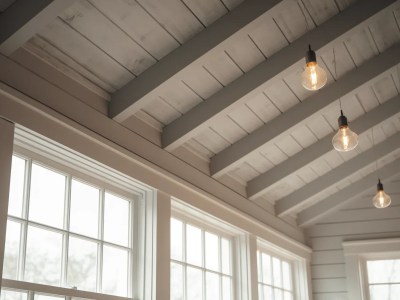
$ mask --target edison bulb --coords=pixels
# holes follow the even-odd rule
[[[384,208],[388,207],[391,203],[391,197],[384,192],[382,182],[381,184],[380,179],[377,186],[377,193],[373,199],[373,203],[376,208]]]
[[[305,89],[312,91],[318,90],[320,89],[326,84],[327,80],[327,76],[325,71],[320,67],[318,65],[316,61],[311,61],[306,64],[306,66],[305,70],[302,74],[302,84]]]
[[[342,126],[335,135],[332,140],[333,147],[338,151],[343,152],[345,152],[353,150],[358,144],[358,135],[352,131],[350,129],[348,126]]]

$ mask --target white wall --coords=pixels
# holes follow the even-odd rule
[[[388,183],[384,183],[385,190],[392,196],[392,204],[389,208],[383,209],[377,209],[373,207],[372,202],[373,193],[366,195],[355,200],[341,208],[341,210],[327,217],[322,222],[307,229],[307,238],[313,250],[311,265],[311,270],[314,300],[352,300],[347,297],[346,274],[345,261],[342,244],[343,241],[400,237],[400,178]]]

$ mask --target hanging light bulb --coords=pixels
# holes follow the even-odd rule
[[[339,129],[337,133],[334,136],[332,140],[333,147],[338,151],[343,152],[345,152],[353,150],[358,144],[358,135],[349,129],[347,119],[343,114],[343,112],[341,109],[341,115],[338,119]]]
[[[377,194],[375,195],[373,199],[373,203],[376,208],[384,208],[388,207],[391,203],[391,197],[384,192],[383,185],[380,180],[381,179],[378,179],[377,190]]]
[[[313,91],[320,89],[326,84],[327,80],[327,76],[325,70],[318,66],[316,59],[316,55],[309,44],[309,49],[306,54],[306,66],[305,70],[302,74],[302,84],[305,89]]]

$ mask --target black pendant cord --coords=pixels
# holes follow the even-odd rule
[[[334,78],[336,82],[338,80],[337,76],[337,72],[336,57],[336,53],[334,45],[333,48],[333,60],[334,66],[335,78]],[[342,108],[341,97],[339,97],[339,105],[341,113],[343,114],[342,112]]]
[[[307,19],[304,9],[305,9],[305,6],[302,0],[298,1],[302,4],[299,4],[300,9],[305,21],[307,32],[311,31],[310,30],[310,29]]]
[[[375,172],[378,180],[380,183],[380,178],[378,172],[378,158],[375,145],[374,132],[374,127],[372,127],[372,134],[371,132],[372,138],[372,143],[373,151],[375,159]]]

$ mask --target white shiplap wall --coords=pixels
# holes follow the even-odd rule
[[[314,300],[350,300],[347,295],[347,290],[345,264],[345,260],[342,245],[343,240],[344,241],[385,238],[396,237],[400,237],[400,176],[388,182],[384,183],[385,190],[392,196],[392,204],[389,208],[383,209],[377,209],[373,207],[372,202],[373,192],[369,193],[346,205],[339,211],[324,219],[322,223],[317,224],[307,229],[307,234],[309,242],[313,250],[311,266],[312,285]]]

